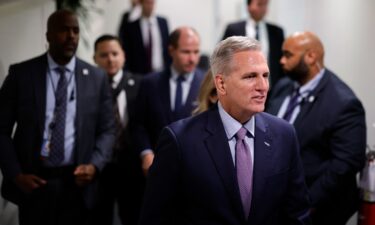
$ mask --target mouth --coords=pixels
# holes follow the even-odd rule
[[[257,102],[261,103],[265,102],[266,98],[266,95],[258,95],[251,98]]]

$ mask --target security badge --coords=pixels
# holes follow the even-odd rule
[[[42,158],[48,158],[50,154],[51,146],[51,137],[52,131],[55,126],[55,115],[54,117],[50,123],[48,127],[48,131],[47,138],[44,138],[42,142],[41,150],[41,154]]]

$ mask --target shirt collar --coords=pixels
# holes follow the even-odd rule
[[[244,124],[242,124],[236,120],[225,111],[220,102],[218,102],[218,107],[220,116],[223,123],[224,127],[228,140],[232,139],[235,135],[240,129],[241,127],[245,127],[245,129],[253,136],[251,137],[255,137],[255,117],[253,116],[252,115],[251,119]]]
[[[255,25],[258,24],[259,29],[261,25],[262,27],[265,22],[263,21],[265,20],[261,20],[257,23],[254,19],[252,19],[250,15],[246,21],[246,24],[251,26],[255,28]]]
[[[116,87],[117,87],[121,80],[123,76],[123,71],[121,68],[112,78],[112,85]]]
[[[152,25],[156,24],[157,20],[155,15],[151,15],[150,17],[146,17],[142,16],[141,18],[141,22],[144,23],[151,23]]]
[[[54,70],[59,67],[61,67],[61,65],[60,65],[55,62],[49,52],[47,55],[48,62],[48,66],[50,71]],[[74,55],[71,60],[65,65],[63,66],[70,72],[74,72],[75,70],[76,61],[76,57]]]
[[[177,81],[178,76],[180,76],[180,75],[177,71],[172,65],[171,68],[171,78],[173,81]],[[184,75],[181,75],[185,77],[185,81],[189,83],[192,81],[194,74],[194,70],[193,72],[182,74]]]
[[[299,93],[302,95],[308,95],[308,93],[314,90],[319,83],[323,76],[325,71],[325,69],[324,68],[319,71],[319,72],[313,79],[309,81],[305,84],[299,88]],[[298,87],[298,83],[296,81],[295,86]]]

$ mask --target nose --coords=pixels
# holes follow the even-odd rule
[[[257,90],[261,91],[265,91],[267,92],[269,88],[269,82],[268,77],[260,76],[258,80],[257,78],[257,84],[256,86]]]
[[[284,65],[285,63],[285,58],[286,57],[282,56],[279,62],[280,62],[281,65]]]

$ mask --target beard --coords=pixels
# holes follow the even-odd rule
[[[302,56],[299,62],[295,67],[288,71],[284,71],[288,77],[295,81],[299,82],[300,81],[304,80],[304,78],[308,76],[308,73],[309,69],[307,65],[304,61]]]

